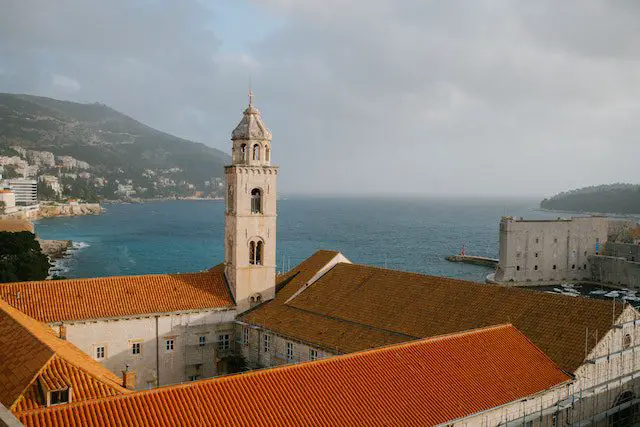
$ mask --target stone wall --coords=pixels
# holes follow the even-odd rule
[[[615,257],[623,257],[629,261],[636,262],[640,262],[640,245],[633,244],[627,243],[610,243],[608,242],[605,247],[605,251],[604,255]]]
[[[590,256],[589,262],[591,273],[591,280],[602,283],[635,289],[640,289],[640,262],[635,262],[629,261],[624,257],[602,256]]]

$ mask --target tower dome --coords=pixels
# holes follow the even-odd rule
[[[242,119],[235,129],[233,130],[231,140],[266,140],[270,141],[272,139],[272,135],[262,120],[259,110],[252,105],[253,94],[250,91],[249,96],[249,106],[244,110]]]

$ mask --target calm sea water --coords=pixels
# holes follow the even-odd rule
[[[354,262],[410,271],[482,281],[488,272],[488,268],[446,262],[445,256],[458,253],[464,241],[467,254],[494,257],[498,256],[498,226],[500,217],[505,214],[533,218],[554,218],[557,214],[535,211],[538,200],[526,200],[362,198],[292,198],[279,201],[277,252],[278,268],[293,266],[319,249],[338,250]],[[39,220],[36,224],[36,231],[43,239],[69,239],[74,241],[75,248],[68,257],[60,262],[61,274],[70,277],[91,277],[96,276],[186,272],[204,270],[223,261],[224,203],[220,201],[172,201],[140,204],[107,205],[104,215]]]

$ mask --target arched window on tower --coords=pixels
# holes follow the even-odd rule
[[[262,241],[258,241],[256,247],[256,255],[255,264],[258,265],[263,265],[263,251],[264,245]]]
[[[247,157],[247,148],[246,144],[242,144],[240,148],[240,161],[246,163]]]
[[[256,245],[254,241],[251,241],[249,245],[249,263],[253,265],[255,264]]]
[[[256,188],[254,188],[251,192],[251,212],[254,213],[261,213],[262,211],[261,194],[261,190]]]
[[[266,145],[265,152],[265,161],[269,162],[270,160],[270,148],[267,146]]]
[[[253,147],[253,160],[260,160],[260,146],[257,144],[256,143]]]

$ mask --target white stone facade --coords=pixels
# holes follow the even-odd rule
[[[273,367],[288,364],[313,361],[337,355],[341,353],[321,348],[308,343],[304,343],[277,334],[272,331],[244,323],[238,321],[236,329],[236,335],[238,338],[238,352],[245,360],[250,368],[255,369]]]
[[[496,271],[495,280],[502,283],[515,282],[582,280],[590,278],[588,257],[602,251],[607,238],[608,220],[603,217],[576,217],[569,219],[547,220],[527,220],[504,217],[500,223],[499,246],[499,264]]]
[[[95,359],[117,375],[127,366],[136,373],[136,382],[135,389],[139,390],[215,376],[226,372],[225,358],[234,354],[235,336],[235,310],[208,310],[180,313],[172,313],[110,319],[87,320],[63,323],[66,339]],[[51,325],[61,335],[61,323]]]

